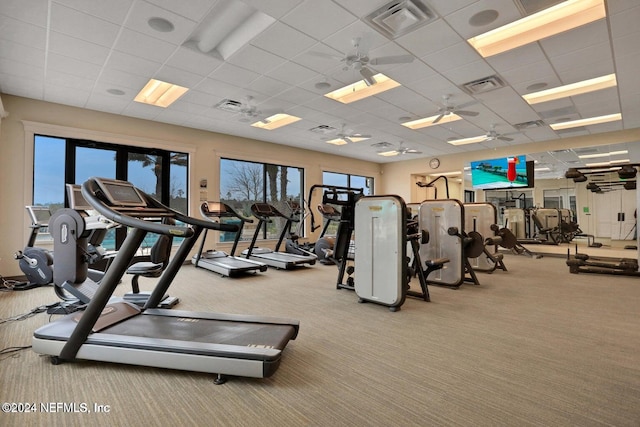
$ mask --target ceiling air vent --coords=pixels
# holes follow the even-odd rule
[[[410,32],[430,22],[437,17],[421,0],[395,0],[379,8],[364,18],[364,21],[373,28],[388,38],[393,39]]]
[[[541,120],[537,120],[535,121],[531,121],[514,124],[514,127],[519,130],[524,130],[536,128],[540,127],[544,125],[544,122]]]
[[[494,75],[463,84],[462,89],[472,95],[484,93],[497,89],[504,87],[504,83],[502,81],[499,77]]]
[[[213,107],[224,111],[236,113],[241,112],[242,108],[242,103],[238,101],[236,101],[229,99],[224,99],[218,103]]]
[[[336,128],[326,125],[319,125],[319,126],[309,129],[309,131],[320,134],[326,135],[331,134],[336,131]]]

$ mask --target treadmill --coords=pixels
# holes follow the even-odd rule
[[[102,215],[129,228],[127,237],[90,302],[84,312],[71,314],[35,330],[31,346],[36,353],[50,355],[53,364],[77,360],[91,360],[211,373],[217,374],[216,383],[223,383],[228,375],[261,378],[271,376],[279,367],[283,350],[289,341],[297,337],[299,326],[298,320],[245,315],[196,312],[155,308],[165,294],[186,258],[203,230],[237,231],[237,226],[193,218],[163,205],[126,181],[92,177],[82,185],[82,195]],[[181,245],[165,270],[144,307],[140,308],[121,299],[111,298],[115,289],[148,232],[171,235],[183,238]],[[180,226],[165,224],[158,221],[168,216],[184,224]],[[79,264],[86,266],[80,259]]]
[[[235,233],[234,242],[230,254],[217,250],[211,250],[203,251],[208,229],[205,229],[202,241],[197,254],[192,257],[192,262],[195,266],[207,269],[227,277],[235,277],[244,273],[254,273],[258,271],[263,272],[267,270],[268,266],[264,263],[235,256],[235,252],[245,223],[250,223],[254,221],[241,215],[228,205],[221,202],[208,201],[201,204],[200,210],[201,214],[205,219],[213,221],[217,217],[222,223],[224,218],[227,218],[239,221],[239,228]]]
[[[248,259],[255,260],[276,268],[288,270],[307,265],[314,265],[317,260],[317,256],[313,254],[300,255],[278,251],[286,235],[291,229],[291,224],[298,219],[284,215],[273,206],[267,203],[254,203],[250,208],[253,214],[259,221],[249,248],[241,253]],[[260,248],[255,246],[259,234],[264,224],[266,229],[267,224],[272,222],[273,218],[283,218],[285,222],[274,250],[266,248]]]

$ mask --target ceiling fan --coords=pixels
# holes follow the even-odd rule
[[[253,103],[253,96],[246,96],[240,106],[238,111],[241,115],[240,122],[246,122],[250,121],[254,118],[258,117],[262,113]]]
[[[343,145],[348,143],[357,142],[371,138],[373,136],[365,134],[355,133],[350,129],[345,129],[346,124],[342,124],[340,131],[336,134],[336,138],[330,139],[325,142],[330,143],[336,145]]]
[[[380,149],[376,154],[387,157],[400,155],[411,154],[421,154],[422,152],[418,150],[410,148],[404,146],[402,141],[395,149],[391,149],[392,146],[393,148],[393,144],[386,142],[379,142],[381,143],[372,144],[372,146]]]
[[[485,136],[485,141],[497,141],[495,140],[509,142],[513,141],[513,138],[511,138],[507,135],[514,135],[522,132],[499,133],[496,130],[496,125],[492,124],[489,128],[489,130]]]
[[[485,137],[486,137],[485,141],[489,141],[498,140],[502,141],[509,142],[513,141],[513,138],[508,137],[507,135],[518,133],[519,132],[515,132],[507,134],[501,134],[497,132],[495,128],[497,126],[493,123],[490,127],[490,128]]]
[[[368,86],[375,84],[376,81],[374,77],[376,73],[367,65],[383,65],[392,64],[411,63],[415,58],[411,55],[403,55],[385,56],[373,58],[369,58],[370,40],[370,36],[366,32],[363,36],[352,39],[353,50],[344,57],[329,54],[322,52],[310,51],[309,54],[320,57],[336,59],[344,63],[343,70],[345,71],[351,69],[358,71]]]
[[[468,106],[476,104],[478,101],[475,100],[461,105],[455,106],[449,103],[451,95],[444,95],[443,100],[442,107],[438,111],[439,115],[434,120],[432,123],[438,123],[444,117],[448,115],[455,114],[461,116],[465,116],[474,117],[480,114],[474,111],[464,110]]]

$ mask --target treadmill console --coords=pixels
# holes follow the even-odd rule
[[[99,187],[107,201],[113,206],[132,207],[146,207],[147,204],[144,198],[132,184],[128,182],[119,180],[103,178],[93,178]]]

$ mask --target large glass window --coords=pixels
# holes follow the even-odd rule
[[[35,139],[34,154],[33,204],[40,206],[48,206],[52,212],[64,206],[65,196],[64,190],[65,180],[65,151],[66,139],[37,136]]]
[[[288,166],[245,161],[222,158],[220,164],[220,195],[221,201],[228,204],[244,216],[251,217],[251,205],[257,202],[263,202],[271,204],[284,214],[288,216],[292,214],[290,206],[291,202],[302,205],[302,196],[304,169]],[[264,239],[276,239],[284,226],[284,221],[277,220],[268,224],[260,237]],[[242,240],[250,240],[253,236],[257,224],[257,220],[253,223],[246,224],[241,237]],[[221,233],[221,241],[232,240],[231,236]]]
[[[323,174],[323,185],[331,185],[364,189],[363,190],[363,195],[372,195],[374,192],[374,178],[350,174],[330,172],[325,171]]]
[[[374,192],[374,178],[356,175],[323,171],[323,185],[349,187],[351,188],[362,189],[364,195],[372,195]],[[330,236],[337,235],[338,223],[334,221],[328,225],[325,233]],[[323,218],[323,228],[326,224],[327,219]]]
[[[65,205],[65,183],[80,184],[94,176],[127,180],[163,203],[183,213],[188,213],[188,154],[181,153],[81,140],[58,138],[36,135],[34,142],[34,172],[33,205],[49,206],[52,213]],[[125,233],[123,229],[113,229],[108,233],[103,242],[105,249],[116,249],[124,239]],[[150,246],[154,239],[149,242]]]

